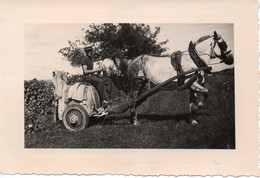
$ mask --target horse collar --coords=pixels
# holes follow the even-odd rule
[[[200,58],[195,49],[195,46],[192,41],[189,43],[189,50],[188,48],[189,54],[191,58],[198,68],[203,67],[208,67],[206,63]],[[210,73],[210,70],[205,70],[206,73]]]

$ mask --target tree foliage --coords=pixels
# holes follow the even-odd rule
[[[79,62],[82,56],[82,53],[79,47],[79,45],[84,47],[87,43],[93,45],[93,50],[91,55],[94,60],[99,60],[107,58],[116,59],[114,58],[123,59],[130,59],[139,55],[146,54],[160,54],[168,49],[163,46],[169,41],[167,40],[158,43],[157,38],[160,32],[160,27],[155,27],[154,33],[149,25],[141,24],[120,23],[118,24],[107,23],[105,24],[91,24],[88,29],[84,31],[85,35],[84,40],[77,40],[74,42],[69,41],[69,46],[61,49],[59,52],[70,62],[72,66],[79,66]]]

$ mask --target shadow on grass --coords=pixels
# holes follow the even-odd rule
[[[189,114],[185,114],[183,115],[170,116],[168,115],[149,115],[151,116],[145,115],[138,115],[138,120],[140,123],[153,122],[167,121],[172,120],[177,122],[182,121],[188,121],[189,117]],[[100,125],[112,125],[110,124],[117,125],[131,125],[132,118],[129,116],[127,117],[122,118],[116,117],[102,118],[96,119],[98,118],[92,118],[91,122],[90,122],[89,126]]]
[[[165,115],[138,115],[138,120],[140,123],[151,122],[158,122],[162,121],[173,120],[177,122],[182,121],[186,121],[188,124],[188,122],[190,115],[191,114],[185,114],[181,115],[177,115],[173,116]],[[123,117],[115,117],[117,116],[98,118],[92,118],[90,123],[89,126],[100,125],[112,125],[110,124],[117,125],[127,125],[131,124],[132,119],[130,115],[126,115]],[[212,116],[215,114],[204,112],[199,112],[197,113],[196,114],[196,118],[200,116]]]

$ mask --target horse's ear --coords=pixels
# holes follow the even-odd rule
[[[53,70],[52,75],[53,73],[53,78],[55,76],[55,72]]]
[[[216,31],[214,31],[214,39],[217,40],[218,39],[218,35]]]

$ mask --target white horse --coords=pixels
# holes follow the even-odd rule
[[[218,58],[225,63],[229,65],[233,63],[233,54],[231,54],[226,43],[221,36],[214,31],[214,35],[203,36],[194,42],[190,42],[189,49],[190,50],[181,52],[181,64],[183,72],[198,68],[199,67],[205,67],[209,64],[212,59]],[[127,74],[129,81],[133,81],[139,78],[145,79],[155,84],[159,84],[177,75],[178,74],[176,70],[174,70],[170,56],[164,57],[159,57],[148,55],[143,55],[136,58],[128,65],[127,70]],[[203,100],[196,105],[192,100],[190,104],[190,109],[191,113],[202,107],[204,103],[208,96],[208,89],[203,86],[205,79],[205,73],[210,71],[199,71],[200,77],[198,77],[196,81],[191,84],[190,88],[193,92],[197,93],[201,93],[203,96]],[[140,87],[135,87],[135,93],[138,93],[140,92]],[[194,60],[194,56],[196,57],[197,54],[197,59]],[[187,80],[183,81],[187,83]],[[135,94],[134,97],[138,96]],[[137,86],[141,86],[140,84]]]

